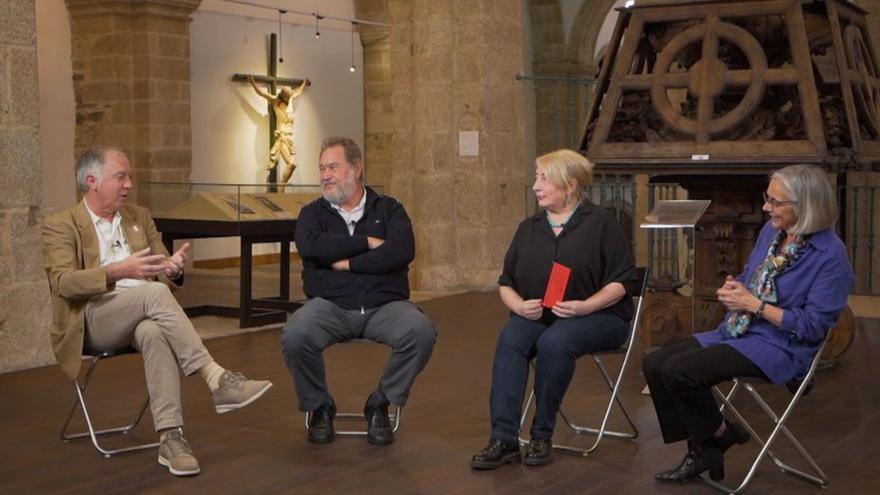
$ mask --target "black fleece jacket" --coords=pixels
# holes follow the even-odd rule
[[[411,222],[403,206],[393,198],[378,194],[367,186],[363,217],[355,225],[354,234],[350,236],[346,223],[325,199],[319,198],[302,208],[296,225],[295,242],[303,263],[302,277],[306,296],[324,298],[346,309],[371,309],[393,301],[409,299],[408,264],[414,259],[415,245]],[[331,266],[333,262],[349,259],[350,271],[336,271]],[[380,238],[386,241],[376,249],[369,250],[367,236]]]

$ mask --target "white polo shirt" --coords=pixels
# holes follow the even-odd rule
[[[364,210],[366,198],[366,191],[363,187],[363,193],[358,205],[350,211],[345,210],[339,206],[331,203],[332,208],[337,211],[346,223],[350,235],[353,235],[356,223],[361,219],[364,213]]]
[[[94,224],[98,239],[100,258],[100,266],[104,267],[111,263],[122,261],[133,254],[125,237],[121,223],[122,219],[118,210],[114,215],[112,222],[98,216],[88,207],[87,202],[83,202]],[[116,281],[116,290],[145,285],[147,281],[140,279],[127,278]]]

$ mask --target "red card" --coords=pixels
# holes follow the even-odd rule
[[[549,280],[542,303],[543,307],[552,308],[558,302],[563,300],[566,290],[571,271],[571,269],[554,261]]]

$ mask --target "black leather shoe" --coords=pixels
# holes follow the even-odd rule
[[[718,447],[722,454],[735,444],[743,445],[751,439],[749,432],[738,422],[733,422],[725,420],[726,427],[724,432],[718,437],[713,440]]]
[[[367,440],[370,444],[377,445],[386,445],[392,443],[394,439],[393,432],[388,413],[388,404],[377,406],[371,405],[371,401],[369,398],[364,408],[364,415],[367,421]]]
[[[311,411],[308,426],[308,441],[315,443],[324,444],[332,442],[335,438],[335,432],[333,423],[333,419],[336,414],[336,408],[334,404],[327,405],[325,404],[315,410]]]
[[[689,450],[679,465],[672,469],[660,472],[655,475],[655,480],[666,482],[687,482],[695,479],[704,472],[708,470],[711,480],[718,481],[724,478],[723,455],[721,451],[713,443],[707,442],[705,445],[697,449],[692,448],[689,442]]]
[[[496,469],[508,463],[519,463],[521,458],[518,442],[507,442],[496,439],[491,439],[487,447],[472,457],[471,465],[473,469],[484,470],[491,470]]]
[[[549,439],[531,439],[530,443],[529,443],[523,463],[530,466],[540,466],[548,464],[552,462],[553,456],[552,441]]]

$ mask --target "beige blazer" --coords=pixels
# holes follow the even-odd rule
[[[89,299],[113,291],[116,283],[108,283],[105,269],[101,267],[97,232],[83,201],[73,207],[52,215],[45,221],[42,229],[43,247],[43,264],[48,276],[51,293],[53,318],[50,335],[56,359],[66,375],[72,379],[79,375],[84,339],[84,309]],[[120,210],[123,232],[133,253],[149,246],[154,254],[168,254],[148,210],[139,206],[125,204]],[[162,281],[174,286],[167,278],[162,277]]]

